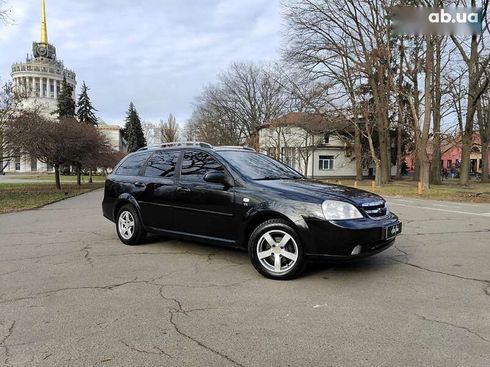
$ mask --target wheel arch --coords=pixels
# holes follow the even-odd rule
[[[127,204],[131,204],[135,209],[139,218],[140,222],[144,225],[142,218],[140,207],[137,201],[132,195],[127,194],[123,194],[118,197],[118,198],[114,206],[113,217],[115,222],[117,219],[117,215],[121,208],[123,206]]]
[[[239,247],[246,249],[248,248],[248,242],[251,235],[254,230],[262,223],[268,220],[275,219],[280,219],[286,221],[295,231],[299,235],[300,235],[298,226],[288,217],[282,213],[274,211],[269,210],[267,211],[261,211],[256,213],[249,218],[245,224],[242,232],[242,236],[239,242]]]

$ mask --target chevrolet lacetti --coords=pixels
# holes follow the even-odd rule
[[[375,194],[339,185],[327,184],[307,178],[283,163],[245,147],[214,147],[205,143],[191,142],[163,144],[155,147],[146,147],[125,157],[107,178],[102,208],[104,216],[114,222],[119,239],[127,245],[137,245],[149,233],[234,247],[248,251],[251,262],[259,273],[273,279],[291,279],[300,275],[310,261],[357,259],[379,253],[392,245],[402,226],[396,215],[391,213],[384,199]]]

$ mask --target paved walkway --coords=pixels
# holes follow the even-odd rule
[[[337,366],[490,366],[490,219],[490,205],[449,203],[398,199],[390,200],[392,209],[400,215],[405,226],[396,246],[374,257],[356,264],[338,266],[316,265],[299,280],[280,282],[263,279],[252,267],[245,253],[175,240],[154,239],[138,247],[123,246],[118,240],[113,225],[101,216],[102,191],[96,191],[39,209],[0,216],[0,365],[13,366]]]

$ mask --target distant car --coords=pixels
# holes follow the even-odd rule
[[[402,224],[380,196],[362,190],[310,180],[288,166],[270,157],[242,147],[214,147],[205,143],[175,143],[141,149],[125,157],[107,178],[102,208],[105,217],[116,223],[116,231],[121,241],[129,246],[140,243],[148,232],[179,238],[229,246],[247,250],[252,263],[260,274],[273,279],[291,279],[300,275],[309,261],[357,259],[378,253],[390,247],[401,232]]]

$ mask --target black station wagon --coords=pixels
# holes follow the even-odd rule
[[[139,244],[148,232],[185,239],[240,248],[248,251],[252,264],[264,276],[275,279],[292,279],[301,273],[309,261],[357,259],[378,253],[390,247],[401,230],[401,224],[396,215],[390,212],[385,200],[379,196],[368,192],[339,185],[328,184],[308,179],[288,166],[272,158],[244,147],[213,147],[209,144],[191,142],[163,144],[159,146],[143,148],[125,157],[106,180],[103,207],[104,216],[114,222],[119,239],[127,245]]]

